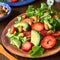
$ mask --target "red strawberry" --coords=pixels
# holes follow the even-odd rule
[[[46,49],[50,49],[54,47],[56,43],[56,38],[50,35],[46,36],[45,36],[41,42],[41,46]]]
[[[41,23],[41,22],[37,22],[33,24],[32,25],[32,29],[38,31],[39,32],[43,30],[44,30],[44,24]]]
[[[33,46],[31,42],[25,42],[22,46],[22,50],[26,52],[27,52],[32,49],[32,45]]]
[[[13,34],[16,30],[16,29],[13,25],[11,28],[10,34]]]

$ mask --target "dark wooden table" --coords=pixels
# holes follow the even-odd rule
[[[27,6],[16,7],[12,7],[12,13],[8,18],[3,21],[0,22],[0,38],[1,36],[1,34],[3,30],[8,23],[10,21],[15,17],[20,14],[26,11],[28,5],[25,5]],[[17,56],[13,54],[12,54],[6,50],[7,52],[14,56],[19,60],[60,60],[60,52],[54,55],[48,57],[35,59],[30,59]],[[41,2],[46,2],[46,0],[36,0],[36,2],[29,4],[30,6],[32,4],[35,8],[39,7]],[[55,9],[59,11],[60,11],[60,3],[56,3],[56,1],[53,7]],[[0,60],[8,60],[4,55],[0,54]],[[1,45],[2,43],[1,42],[1,38],[0,40]]]

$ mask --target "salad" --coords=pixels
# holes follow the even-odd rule
[[[6,35],[10,40],[9,39],[10,43],[11,44],[15,46],[19,49],[20,49],[25,52],[29,53],[29,55],[33,57],[38,56],[39,56],[43,55],[46,50],[48,50],[53,49],[56,45],[58,40],[60,40],[60,12],[57,11],[50,7],[50,9],[45,3],[41,3],[41,7],[40,7],[36,9],[35,10],[31,4],[26,11],[26,13],[24,13],[19,16],[17,16],[17,21],[15,21],[15,23],[10,27],[12,28],[9,28]]]

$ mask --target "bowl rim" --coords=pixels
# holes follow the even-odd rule
[[[2,6],[6,7],[9,11],[5,17],[4,15],[1,19],[0,17],[0,21],[8,17],[10,14],[12,10],[12,9],[7,3],[1,2],[0,1],[0,6]]]

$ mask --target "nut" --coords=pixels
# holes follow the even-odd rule
[[[32,23],[33,22],[28,22],[31,27]]]
[[[24,34],[25,33],[19,33],[18,36],[22,36],[23,38]]]
[[[26,14],[24,13],[20,15],[22,16],[21,17],[24,19],[26,18]]]
[[[6,8],[5,12],[8,13],[8,10]]]
[[[45,30],[48,30],[49,29],[47,24],[44,24]]]
[[[30,17],[34,20],[38,19],[37,18],[37,16]]]
[[[46,33],[51,34],[55,32],[52,30],[50,30]]]
[[[23,30],[23,26],[20,26],[18,30],[20,31],[18,32],[22,32]]]

